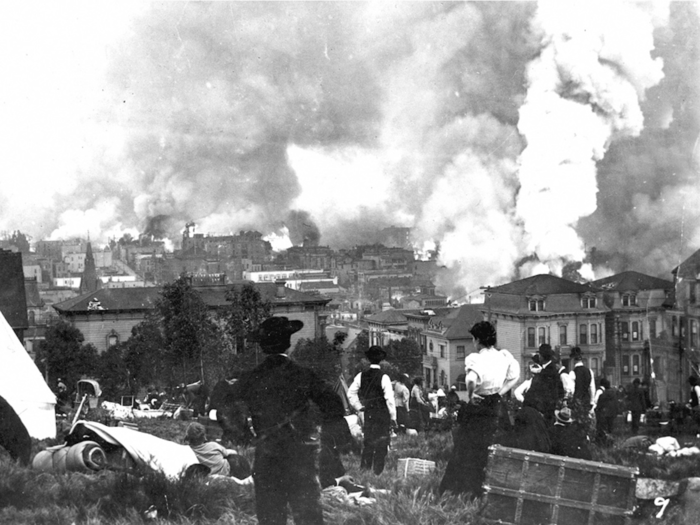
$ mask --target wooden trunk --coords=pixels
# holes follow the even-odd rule
[[[491,523],[519,525],[541,525],[545,524],[562,525],[625,525],[630,523],[635,504],[635,490],[637,469],[494,445],[490,449],[485,482],[486,502],[483,516]]]

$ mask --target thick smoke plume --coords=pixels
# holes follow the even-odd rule
[[[661,59],[652,57],[654,16],[631,3],[580,3],[544,2],[539,5],[533,24],[542,36],[542,49],[539,56],[528,67],[528,93],[520,112],[518,129],[528,143],[520,158],[518,173],[521,186],[517,197],[517,213],[523,224],[528,251],[536,253],[541,264],[559,275],[566,261],[582,261],[585,257],[584,245],[575,228],[579,220],[593,213],[597,206],[597,162],[602,160],[611,142],[619,137],[637,137],[643,129],[644,119],[640,105],[648,89],[658,83],[663,76]],[[631,31],[620,31],[619,20],[628,20]]]
[[[656,3],[552,3],[478,2],[472,3],[386,2],[168,2],[151,6],[108,53],[109,73],[97,124],[111,140],[88,143],[95,161],[80,164],[75,189],[40,210],[33,237],[85,235],[103,241],[129,232],[136,238],[150,220],[150,233],[178,239],[186,222],[195,221],[198,231],[220,234],[253,229],[290,240],[339,248],[375,241],[378,230],[391,225],[413,227],[416,249],[439,245],[440,289],[457,297],[543,268],[560,273],[566,263],[580,263],[593,246],[597,247],[592,263],[610,271],[633,269],[661,275],[681,252],[700,248],[697,171],[689,154],[698,133],[698,19],[694,3],[674,2],[669,7]],[[0,215],[9,230],[23,227],[12,223]],[[524,258],[535,262],[516,267]]]

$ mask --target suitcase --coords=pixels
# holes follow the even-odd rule
[[[636,502],[635,492],[638,469],[494,445],[490,447],[484,486],[485,494],[485,504],[483,516],[487,522],[512,525],[630,525]]]

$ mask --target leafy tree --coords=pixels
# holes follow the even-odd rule
[[[90,344],[84,344],[84,336],[79,330],[63,319],[54,319],[47,327],[44,340],[39,345],[37,358],[49,379],[49,384],[55,384],[58,377],[63,379],[69,389],[73,389],[80,377],[96,375],[97,369],[98,354],[96,348]]]
[[[133,392],[130,383],[129,373],[123,356],[127,348],[126,343],[122,343],[110,347],[103,353],[99,355],[96,368],[104,398],[105,397],[109,399],[118,399],[118,397],[126,392]]]
[[[142,322],[132,328],[131,336],[124,344],[123,358],[129,379],[129,386],[132,394],[136,394],[140,387],[146,387],[152,384],[160,383],[161,379],[166,380],[170,375],[166,372],[167,367],[164,362],[164,342],[157,315],[152,313]]]
[[[391,362],[397,369],[399,373],[404,373],[410,376],[420,376],[422,372],[422,368],[423,356],[420,347],[415,340],[404,338],[398,341],[393,340],[384,348],[387,352],[387,361]]]
[[[367,366],[367,361],[365,358],[365,353],[369,348],[369,335],[368,331],[364,330],[357,335],[355,340],[349,350],[348,355],[348,367],[347,371],[349,376],[353,377]]]
[[[164,285],[155,309],[163,335],[163,355],[165,363],[169,366],[169,380],[176,382],[188,382],[205,378],[204,361],[205,350],[213,345],[212,340],[217,336],[217,327],[210,316],[207,308],[198,292],[194,289],[188,276],[183,273],[175,282]]]
[[[381,368],[393,378],[402,373],[408,374],[410,376],[416,376],[421,375],[422,369],[422,361],[423,357],[419,345],[412,339],[404,338],[400,340],[392,340],[386,345],[381,347],[387,352],[387,356]],[[365,330],[359,334],[350,354],[348,362],[348,370],[352,376],[367,368],[369,364],[365,357],[365,353],[369,346],[369,335]]]
[[[225,298],[229,304],[220,314],[219,318],[223,326],[233,353],[237,354],[245,351],[246,347],[245,341],[249,333],[255,330],[267,318],[271,316],[272,308],[271,301],[263,299],[258,290],[254,285],[247,283],[239,287],[233,286],[226,293]]]
[[[341,362],[342,346],[330,342],[325,335],[315,339],[300,339],[297,343],[290,357],[302,365],[315,371],[319,376],[330,384],[334,384],[337,380],[341,372]]]

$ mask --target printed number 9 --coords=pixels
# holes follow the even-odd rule
[[[657,497],[654,501],[655,506],[661,506],[661,507],[660,511],[656,514],[656,518],[661,518],[664,512],[670,501],[670,499],[668,499],[661,497]]]

